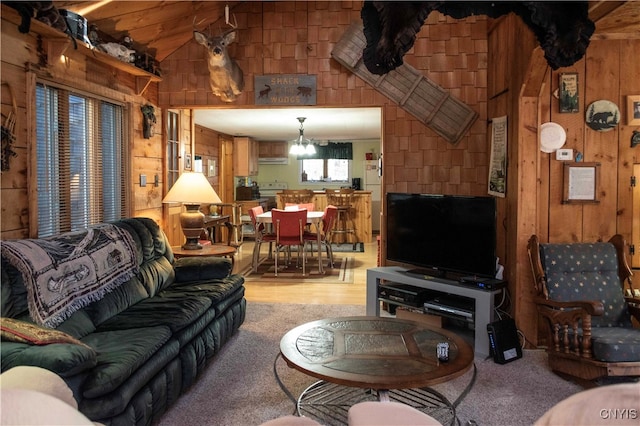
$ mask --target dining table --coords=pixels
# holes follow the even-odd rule
[[[317,235],[318,266],[319,273],[324,273],[323,266],[322,258],[321,229],[321,224],[324,213],[323,211],[307,211],[307,224],[313,224],[316,229]],[[272,217],[271,210],[263,213],[256,216],[257,223],[272,224]],[[257,267],[257,264],[252,266]]]

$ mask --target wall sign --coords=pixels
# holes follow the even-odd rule
[[[254,77],[255,104],[258,105],[316,105],[316,75],[311,75],[291,74],[289,75],[284,74],[280,75],[266,75]]]
[[[559,113],[574,113],[579,112],[579,106],[578,99],[579,101],[578,84],[578,73],[563,73],[559,75]]]
[[[507,160],[507,116],[497,117],[492,119],[491,152],[488,188],[488,194],[503,198],[506,196]]]

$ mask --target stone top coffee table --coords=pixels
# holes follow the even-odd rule
[[[389,390],[421,389],[453,379],[465,373],[473,364],[474,354],[470,345],[453,333],[416,322],[402,319],[359,316],[325,319],[311,322],[298,326],[285,334],[280,343],[281,354],[289,366],[321,380],[303,392],[298,401],[298,413],[318,417],[326,424],[332,423],[327,417],[327,393],[340,392],[339,402],[332,398],[328,404],[333,406],[336,416],[341,418],[340,411],[362,400],[372,399],[404,401]],[[417,408],[428,408],[433,417],[433,408],[441,409],[443,405],[453,411],[451,404],[441,395],[434,391],[427,391],[429,401],[422,401]],[[437,344],[445,342],[449,344],[449,359],[446,363],[437,360]],[[357,392],[347,392],[332,385],[354,388]],[[322,416],[317,415],[316,406],[322,406]],[[321,395],[322,401],[316,401],[316,395]],[[369,394],[362,392],[362,388],[370,390]]]

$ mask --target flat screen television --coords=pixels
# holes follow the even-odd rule
[[[386,219],[387,241],[387,260],[412,265],[428,271],[433,276],[458,278],[472,275],[494,278],[496,271],[496,205],[494,197],[484,196],[465,196],[397,193],[387,193],[387,215]]]

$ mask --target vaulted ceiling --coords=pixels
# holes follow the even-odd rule
[[[109,35],[115,40],[120,40],[127,34],[134,40],[134,49],[151,54],[160,62],[193,39],[194,19],[200,31],[210,26],[213,31],[225,28],[225,7],[228,6],[230,17],[243,1],[125,1],[99,0],[95,1],[53,1],[57,8],[71,10],[85,17],[90,24],[95,24],[101,32]],[[370,108],[343,110],[332,108],[300,108],[284,110],[264,109],[210,109],[198,111],[196,115],[196,123],[230,135],[251,136],[259,140],[287,140],[297,136],[299,125],[296,116],[308,117],[304,124],[306,136],[315,139],[331,139],[365,140],[378,138],[381,125],[380,111]],[[590,1],[590,17],[597,25],[592,39],[617,39],[640,38],[640,0],[623,2],[625,1]],[[362,114],[354,119],[353,114]],[[357,123],[356,127],[346,123]]]
[[[230,16],[239,4],[245,2],[235,1],[123,1],[101,0],[99,1],[54,1],[56,7],[73,11],[85,17],[90,24],[95,24],[103,32],[118,40],[128,33],[135,43],[136,47],[153,55],[160,62],[193,38],[194,18],[201,29],[210,25],[214,28],[225,28],[225,6],[229,6]],[[640,1],[607,1],[590,1],[590,17],[596,24],[596,30],[593,37],[600,39],[621,38],[640,38]]]

